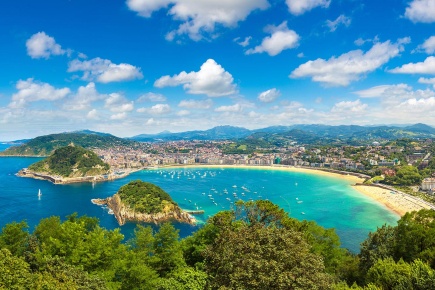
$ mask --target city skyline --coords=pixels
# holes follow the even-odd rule
[[[308,124],[349,125],[404,124],[423,123],[435,126],[435,29],[435,2],[430,0],[396,1],[283,0],[204,0],[200,2],[191,0],[143,0],[109,1],[103,5],[98,1],[68,0],[36,2],[24,0],[0,4],[0,27],[3,37],[0,79],[0,140],[11,140],[67,131],[86,129],[110,133],[122,137],[160,132],[166,130],[173,132],[208,129],[220,125],[230,125],[253,129],[276,125]]]

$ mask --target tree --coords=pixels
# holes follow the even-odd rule
[[[179,236],[178,232],[171,223],[163,223],[158,232],[154,236],[154,246],[153,244],[155,259],[153,262],[154,268],[162,277],[166,275],[177,268],[185,265],[185,264],[181,247],[179,240]]]
[[[29,235],[27,231],[28,226],[25,221],[18,222],[13,222],[4,226],[0,234],[0,249],[5,248],[9,250],[13,255],[17,256],[21,256],[24,252],[27,246]]]
[[[361,244],[359,257],[360,259],[360,268],[364,274],[380,259],[385,259],[390,257],[394,257],[394,251],[396,235],[396,228],[385,224],[379,228],[373,233],[370,232],[368,238]]]
[[[266,227],[259,224],[250,226],[243,226],[239,228],[223,230],[214,242],[205,252],[205,268],[210,278],[207,286],[212,289],[250,289],[329,289],[333,278],[324,272],[324,265],[321,257],[310,252],[310,247],[301,234],[284,228]]]

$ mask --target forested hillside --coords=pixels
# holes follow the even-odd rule
[[[233,211],[223,211],[209,219],[207,223],[191,236],[181,240],[176,229],[169,223],[165,223],[156,232],[150,227],[138,226],[132,239],[124,243],[119,230],[109,231],[99,226],[97,219],[84,216],[71,215],[63,222],[58,216],[42,219],[33,231],[29,232],[25,222],[7,224],[2,230],[0,236],[0,288],[5,289],[187,289],[191,290],[200,289],[435,289],[435,241],[435,211],[424,210],[405,215],[395,227],[383,226],[369,236],[361,246],[361,252],[356,256],[341,248],[338,237],[333,230],[327,230],[312,222],[295,220],[287,216],[284,211],[268,201],[238,202]]]

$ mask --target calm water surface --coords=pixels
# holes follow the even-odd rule
[[[9,222],[26,220],[31,229],[43,218],[55,215],[62,218],[74,212],[99,218],[101,225],[109,229],[117,229],[118,225],[113,215],[108,214],[108,209],[91,203],[91,198],[104,198],[115,194],[120,187],[132,180],[138,179],[156,184],[168,192],[183,209],[202,209],[206,214],[196,216],[201,225],[209,217],[222,210],[229,209],[237,199],[247,200],[267,199],[279,205],[297,219],[313,220],[326,228],[334,227],[341,239],[342,245],[354,252],[358,252],[360,243],[366,238],[368,233],[385,223],[394,225],[400,217],[355,191],[348,181],[319,175],[258,169],[220,168],[185,168],[148,170],[137,172],[123,179],[108,182],[93,184],[55,185],[46,181],[18,177],[14,174],[19,170],[41,159],[40,158],[4,157],[0,159],[0,228]],[[181,236],[189,235],[199,227],[190,225],[176,224]],[[131,237],[136,224],[128,223],[122,227],[121,231],[127,238]],[[43,195],[38,199],[37,193],[40,188]]]

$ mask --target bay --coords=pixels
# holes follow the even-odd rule
[[[343,246],[355,253],[359,251],[359,245],[369,233],[385,223],[394,225],[400,217],[376,202],[362,195],[352,188],[347,180],[327,176],[278,170],[234,168],[209,168],[205,167],[171,168],[139,171],[124,178],[113,181],[93,184],[89,183],[65,185],[55,185],[47,181],[16,177],[15,173],[41,158],[3,157],[0,161],[0,227],[13,221],[26,220],[31,230],[39,223],[40,219],[55,215],[63,219],[74,212],[98,218],[102,226],[108,229],[116,229],[118,225],[113,215],[109,214],[107,208],[92,204],[91,199],[112,196],[123,185],[132,180],[138,179],[156,184],[169,193],[182,208],[192,210],[200,209],[206,212],[202,215],[197,215],[198,226],[174,224],[180,231],[180,236],[185,237],[193,232],[211,216],[222,210],[230,209],[237,199],[248,200],[267,199],[279,205],[294,218],[312,220],[327,228],[335,228]],[[131,238],[136,224],[128,223],[120,228],[126,239]],[[37,193],[40,188],[43,195],[38,198]]]

